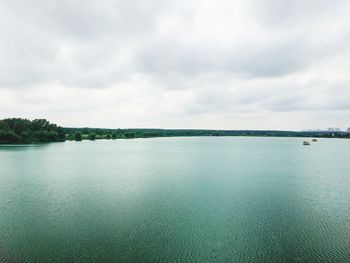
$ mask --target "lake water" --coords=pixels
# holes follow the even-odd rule
[[[303,146],[301,138],[200,137],[196,138],[166,138],[71,142],[24,146],[0,146],[0,262],[59,262],[280,262],[350,262],[350,140],[322,139],[310,146]]]

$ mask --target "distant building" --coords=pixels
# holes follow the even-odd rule
[[[332,131],[339,132],[342,130],[339,128],[328,128],[327,131]]]
[[[348,129],[347,127],[347,132],[350,133],[350,126]]]
[[[326,129],[321,129],[319,128],[315,129],[311,129],[305,130],[303,131],[314,132],[323,132],[321,133],[330,132],[340,132],[342,131],[341,128],[338,128],[330,127]],[[350,127],[346,130],[349,132],[350,132]]]

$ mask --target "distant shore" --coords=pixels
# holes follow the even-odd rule
[[[113,139],[153,138],[160,137],[189,137],[212,136],[220,137],[235,136],[266,137],[299,137],[322,138],[350,138],[350,133],[339,131],[290,131],[268,130],[216,130],[194,129],[145,129],[141,128],[135,129],[116,129],[94,128],[76,128],[62,127],[51,123],[44,119],[36,119],[32,121],[27,119],[14,118],[0,120],[0,144],[20,144],[50,142],[62,142],[68,140],[75,141],[90,140]]]

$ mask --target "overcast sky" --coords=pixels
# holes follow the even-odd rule
[[[311,128],[350,127],[350,1],[346,0],[214,0],[95,0],[0,0],[0,117],[44,118],[64,126],[119,127],[202,128],[227,129],[282,129],[297,130]]]

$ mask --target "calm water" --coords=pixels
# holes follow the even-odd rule
[[[72,142],[25,146],[0,146],[0,262],[208,262],[350,262],[350,140],[322,139],[310,146],[302,146],[302,138],[258,138],[238,137],[202,138],[171,138]]]

